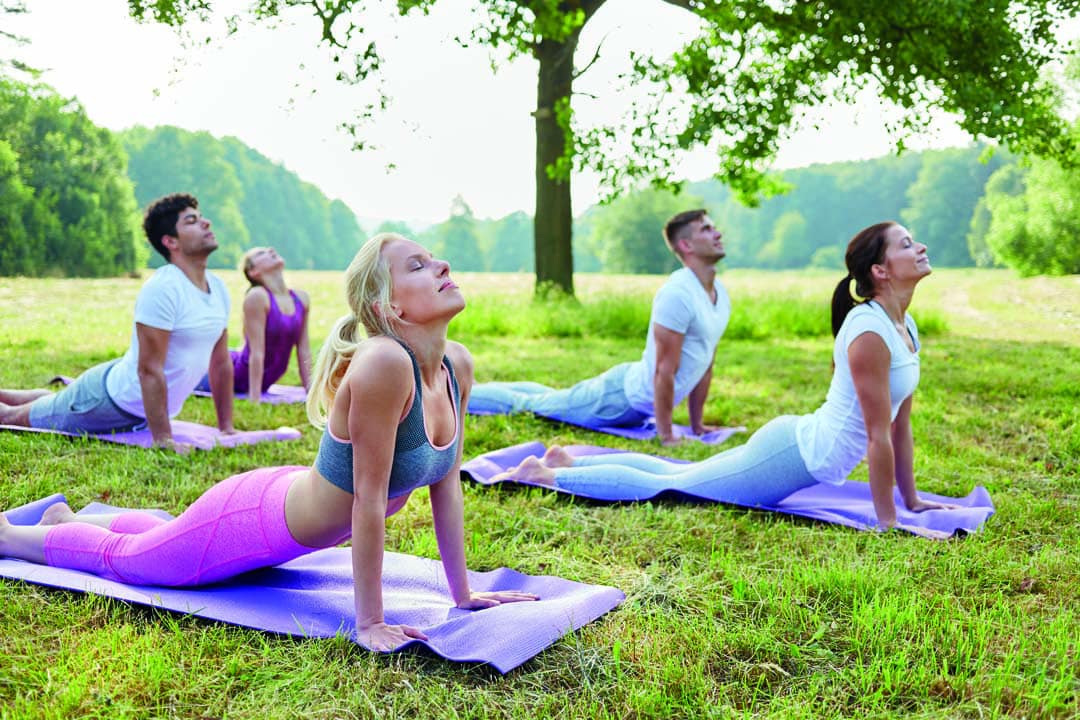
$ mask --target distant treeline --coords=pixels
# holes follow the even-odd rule
[[[220,247],[210,258],[211,267],[234,267],[245,250],[254,246],[274,246],[291,268],[318,269],[339,269],[345,266],[366,238],[354,214],[341,200],[328,200],[316,186],[303,181],[295,174],[232,137],[218,139],[205,132],[194,133],[168,126],[155,128],[137,127],[117,134],[129,157],[128,170],[140,208],[164,194],[181,190],[195,195],[212,221]],[[155,266],[164,261],[158,255],[151,260]]]
[[[212,267],[233,267],[244,250],[255,245],[274,245],[292,268],[343,269],[366,236],[351,209],[234,138],[221,139],[172,127],[136,128],[116,133],[94,126],[76,101],[63,98],[47,87],[0,79],[0,275],[103,276],[135,271],[162,262],[148,247],[140,229],[141,209],[154,198],[176,190],[194,193],[214,223],[221,247],[211,258]],[[1080,174],[1051,162],[1016,158],[1003,151],[973,146],[885,157],[866,161],[823,164],[782,173],[791,190],[747,209],[717,180],[690,183],[681,194],[646,189],[585,210],[574,222],[574,269],[585,272],[664,273],[677,266],[659,234],[665,219],[682,210],[704,206],[725,234],[727,266],[772,269],[815,267],[842,269],[845,243],[859,228],[886,219],[903,221],[929,247],[935,266],[1012,266],[1024,274],[1080,272]],[[501,272],[534,270],[533,222],[527,213],[517,212],[496,220],[476,218],[464,198],[456,197],[445,221],[422,229],[391,220],[369,231],[396,231],[417,239],[459,270]]]
[[[781,173],[790,190],[751,208],[742,205],[726,187],[714,180],[691,183],[680,194],[650,189],[624,195],[607,204],[588,208],[575,222],[575,268],[579,271],[634,273],[665,273],[679,265],[662,240],[661,229],[666,219],[682,210],[705,207],[724,234],[727,253],[724,266],[769,269],[816,267],[843,270],[845,245],[860,228],[888,219],[906,224],[919,241],[928,244],[933,263],[938,267],[1009,266],[1024,274],[1080,274],[1080,173],[1047,160],[1018,158],[1003,150],[975,146],[889,156],[866,161],[820,164]],[[449,220],[423,233],[427,240],[461,270],[532,270],[532,235],[529,217],[520,214],[494,221],[476,220],[459,197]]]

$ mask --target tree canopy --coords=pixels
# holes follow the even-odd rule
[[[93,124],[77,101],[63,98],[46,85],[22,83],[0,77],[0,275],[34,275],[101,276],[132,272],[144,264],[149,251],[141,234],[132,187],[126,172],[126,155],[112,133]]]
[[[553,283],[572,293],[570,177],[573,169],[587,166],[599,171],[609,189],[625,189],[645,180],[661,185],[677,184],[674,167],[682,152],[702,145],[717,148],[717,178],[732,187],[742,200],[751,202],[782,189],[766,172],[783,139],[797,126],[807,109],[834,100],[851,104],[862,89],[872,88],[897,108],[893,130],[900,148],[907,136],[927,126],[932,108],[956,114],[960,126],[974,136],[993,139],[1017,150],[1068,158],[1074,141],[1055,111],[1055,90],[1039,80],[1040,69],[1062,54],[1055,32],[1060,22],[1080,12],[1076,0],[892,0],[884,4],[836,0],[724,1],[664,0],[697,16],[700,34],[668,59],[637,55],[629,59],[632,82],[649,85],[655,92],[615,127],[578,128],[572,112],[573,83],[582,71],[573,65],[581,31],[606,0],[491,0],[474,4],[476,24],[464,42],[499,49],[509,57],[530,56],[539,62],[536,109],[536,207],[534,225],[537,284]],[[318,20],[319,42],[328,46],[341,78],[356,83],[376,74],[382,61],[376,42],[365,29],[366,0],[255,0],[249,12],[252,20],[273,22],[289,8],[308,9]],[[133,16],[180,26],[191,16],[208,17],[212,12],[212,0],[128,0]],[[398,12],[429,11],[438,0],[397,0]]]

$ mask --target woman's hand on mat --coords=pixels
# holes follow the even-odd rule
[[[947,540],[954,536],[949,532],[912,525],[897,523],[892,529],[903,530],[919,536],[935,540]]]
[[[370,649],[374,651],[387,651],[394,650],[412,639],[427,640],[427,636],[419,629],[405,625],[389,625],[384,622],[380,622],[364,627],[357,627],[359,639]]]
[[[954,504],[925,500],[916,496],[913,502],[904,502],[910,512],[922,512],[927,510],[942,509],[957,509],[961,506]]]
[[[457,604],[458,609],[484,609],[507,603],[539,600],[539,596],[532,593],[511,590],[509,591],[481,592],[471,592],[469,599]]]

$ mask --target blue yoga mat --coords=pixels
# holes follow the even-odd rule
[[[752,506],[757,509],[790,514],[864,530],[875,530],[877,525],[868,483],[849,480],[838,486],[820,483],[793,493],[777,504]],[[911,512],[905,508],[899,494],[895,491],[898,523],[916,529],[922,528],[951,534],[975,532],[995,511],[988,492],[981,486],[977,486],[964,498],[953,498],[920,492],[926,499],[959,505],[958,509]],[[483,454],[463,464],[462,471],[478,483],[488,485],[494,484],[493,477],[514,467],[528,456],[542,457],[546,447],[540,442],[528,442]],[[660,477],[654,492],[647,496],[620,497],[615,493],[604,496],[578,494],[591,499],[609,501],[647,500],[663,495],[672,495],[689,499],[736,504],[725,498],[722,487],[697,487],[691,492],[672,486],[669,479]],[[566,446],[571,455],[578,456],[625,452],[617,449],[583,445]],[[572,494],[564,488],[539,485],[552,490]]]
[[[427,641],[414,640],[397,650],[422,645],[450,661],[487,663],[503,674],[518,666],[564,636],[610,611],[625,599],[623,592],[611,587],[579,583],[552,576],[530,576],[504,568],[486,572],[469,572],[470,587],[477,591],[516,590],[538,594],[540,601],[510,603],[478,611],[459,610],[452,605],[441,562],[387,551],[383,564],[383,596],[386,622],[416,626],[429,636]],[[276,633],[311,638],[345,636],[360,644],[355,633],[351,555],[349,548],[333,548],[316,551],[278,566],[244,574],[223,583],[186,589],[127,585],[81,572],[0,557],[0,576],[66,589],[99,594],[127,601]],[[64,499],[63,495],[55,495],[5,512],[12,524],[36,524],[47,507]],[[79,512],[89,514],[117,512],[119,508],[94,503]]]

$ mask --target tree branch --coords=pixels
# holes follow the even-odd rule
[[[572,75],[572,79],[576,80],[587,72],[599,59],[602,47],[608,36],[606,34],[598,44],[591,60],[580,70],[575,71]]]

